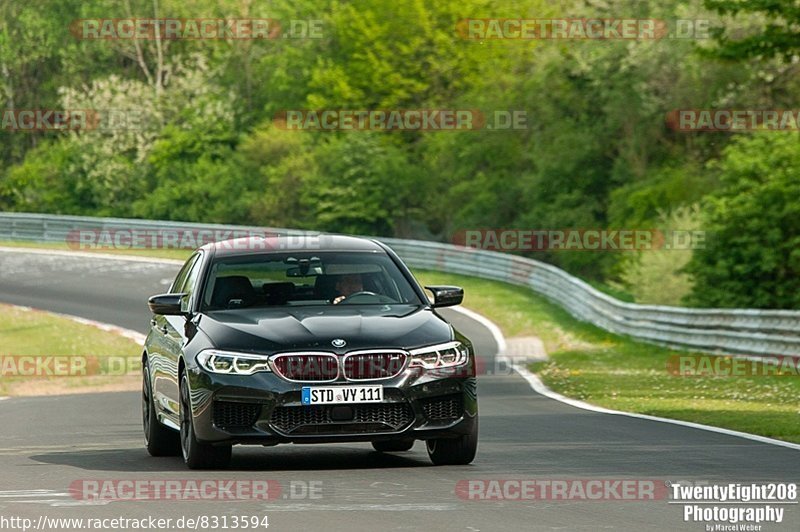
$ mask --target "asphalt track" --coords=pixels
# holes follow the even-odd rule
[[[478,457],[471,466],[432,467],[420,441],[410,452],[382,455],[366,444],[260,447],[236,447],[230,471],[189,472],[178,458],[149,458],[142,444],[138,393],[120,393],[8,399],[0,402],[0,529],[4,518],[25,517],[38,526],[41,518],[133,518],[228,517],[229,526],[235,516],[268,516],[271,530],[698,530],[706,530],[704,522],[683,522],[683,506],[663,497],[653,501],[519,500],[467,500],[456,490],[457,482],[479,479],[592,480],[621,479],[694,482],[700,484],[794,482],[800,480],[799,451],[706,431],[652,421],[584,411],[536,394],[525,380],[514,373],[479,377],[481,436]],[[147,296],[164,290],[177,270],[176,265],[0,250],[0,301],[81,316],[144,332],[148,326]],[[85,500],[69,487],[82,480],[210,480],[273,481],[282,488],[274,500],[198,501],[153,500],[143,501]],[[498,347],[489,331],[481,324],[451,310],[446,316],[473,340],[490,371]],[[782,524],[764,524],[762,531],[800,529],[800,507],[785,504]]]

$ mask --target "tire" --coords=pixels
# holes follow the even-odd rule
[[[145,442],[146,449],[150,455],[155,457],[166,456],[176,456],[180,454],[180,437],[177,432],[165,426],[159,422],[156,414],[152,391],[152,385],[150,377],[148,364],[146,360],[143,365],[142,406],[142,419]]]
[[[375,450],[381,452],[401,452],[410,450],[414,444],[414,439],[408,440],[398,440],[380,441],[372,442],[372,445]]]
[[[469,434],[449,439],[434,439],[426,441],[426,445],[429,456],[434,465],[465,465],[471,463],[474,459],[477,451],[478,441],[478,419],[476,416],[473,428]]]
[[[215,446],[198,442],[195,436],[191,412],[188,380],[185,375],[181,375],[180,380],[180,446],[185,464],[191,469],[222,469],[227,468],[231,460],[232,452],[232,447],[228,445]]]

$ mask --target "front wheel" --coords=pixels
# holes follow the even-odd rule
[[[230,445],[215,446],[198,442],[195,436],[191,407],[188,380],[185,374],[181,376],[180,386],[181,411],[180,422],[180,437],[182,453],[186,465],[191,469],[222,469],[227,467],[231,461],[232,449]]]
[[[478,418],[476,417],[472,429],[469,434],[449,439],[444,438],[438,439],[427,440],[426,444],[429,457],[435,465],[465,465],[471,463],[474,459],[477,451],[478,441]]]
[[[149,372],[148,362],[144,360],[143,367],[142,398],[142,413],[143,427],[146,449],[151,456],[175,456],[179,454],[180,450],[180,438],[177,432],[165,426],[159,422],[156,414],[152,391],[152,385]]]

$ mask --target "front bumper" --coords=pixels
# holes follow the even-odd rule
[[[340,382],[320,384],[326,386],[361,384],[382,384],[384,388],[384,401],[380,403],[366,403],[347,405],[301,405],[301,388],[315,384],[290,382],[269,371],[247,376],[212,374],[196,366],[188,372],[191,394],[195,433],[198,440],[205,443],[274,445],[281,443],[314,443],[446,438],[470,434],[478,414],[474,360],[470,359],[467,365],[455,368],[432,370],[408,368],[392,379],[378,381]]]

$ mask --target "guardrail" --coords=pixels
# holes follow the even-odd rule
[[[653,343],[694,350],[755,355],[800,356],[800,311],[743,309],[698,309],[625,303],[601,292],[579,279],[554,266],[535,260],[514,255],[461,247],[443,243],[387,238],[378,238],[397,252],[410,267],[461,274],[500,281],[527,287],[555,302],[577,318],[609,331]],[[308,232],[287,229],[114,218],[101,218],[20,213],[0,213],[0,241],[66,242],[77,230],[129,230],[240,231],[273,232],[283,234],[304,234]]]

